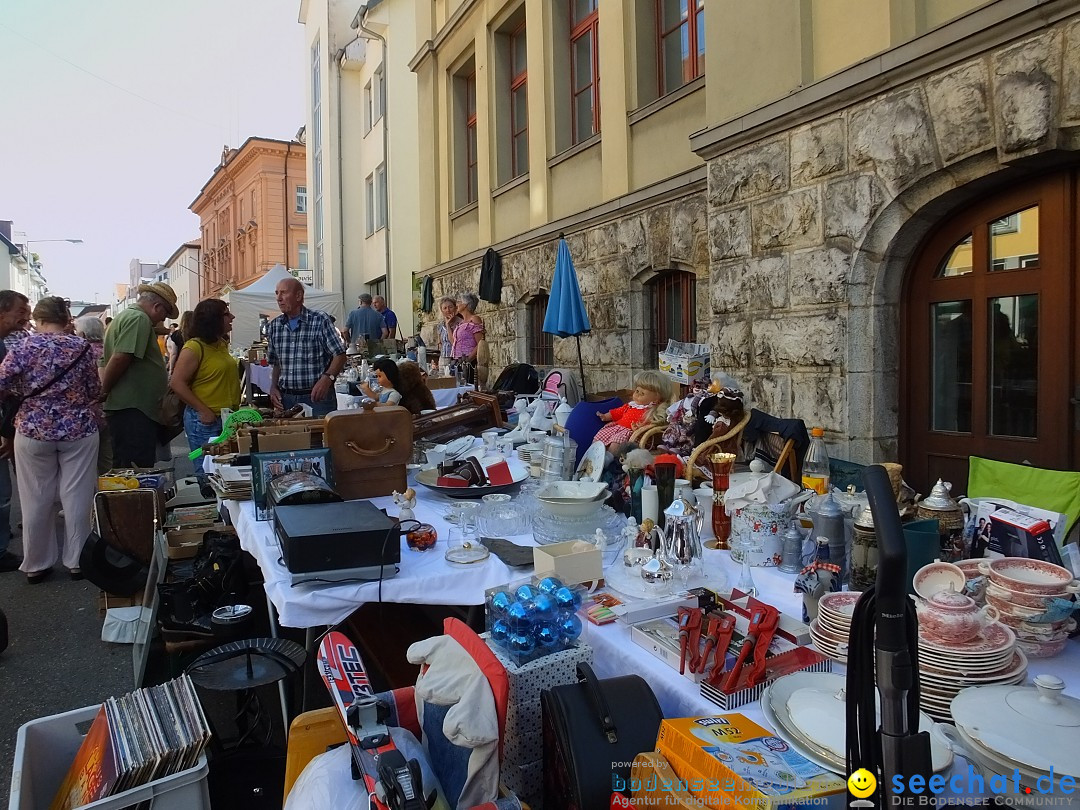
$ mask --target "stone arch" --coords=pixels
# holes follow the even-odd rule
[[[900,191],[879,209],[853,250],[849,276],[849,307],[847,337],[848,454],[851,459],[862,463],[897,459],[900,414],[899,373],[902,299],[910,268],[927,235],[941,222],[983,196],[1035,173],[1022,165],[1006,166],[999,161],[997,151],[989,151],[948,167],[931,172]],[[1045,162],[1038,163],[1037,170],[1047,170]]]

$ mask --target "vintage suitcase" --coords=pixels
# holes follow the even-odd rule
[[[583,662],[577,665],[578,683],[559,685],[541,693],[542,732],[544,756],[544,806],[578,810],[616,806],[610,800],[614,792],[621,792],[629,798],[630,766],[637,754],[653,750],[663,714],[652,689],[638,674],[597,680],[590,665]]]
[[[94,500],[94,510],[98,532],[105,543],[143,564],[148,566],[153,556],[157,509],[160,496],[155,489],[136,489],[96,492]]]
[[[393,491],[403,492],[408,487],[406,465],[412,456],[413,436],[413,416],[406,408],[398,406],[377,406],[366,410],[333,412],[326,417],[324,444],[330,449],[336,488],[344,499],[349,500],[391,495]]]

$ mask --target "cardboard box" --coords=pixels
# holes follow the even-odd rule
[[[203,543],[206,531],[232,531],[223,523],[216,523],[209,526],[168,530],[165,534],[166,542],[166,556],[170,559],[178,560],[191,558],[197,554]]]
[[[538,578],[549,576],[559,577],[566,585],[599,580],[603,577],[602,552],[592,544],[579,540],[573,540],[554,544],[534,547],[533,551],[534,565],[534,575]]]
[[[674,769],[664,756],[655,752],[639,753],[632,762],[629,789],[637,807],[660,808],[667,810],[700,810],[703,802],[685,790],[686,784],[679,778]],[[612,789],[621,787],[616,781]]]
[[[268,452],[312,449],[312,436],[310,428],[304,425],[294,427],[284,426],[273,426],[259,429],[259,452]],[[241,429],[237,435],[237,442],[238,452],[242,455],[251,452],[251,438],[249,429]]]
[[[503,739],[505,758],[520,763],[530,762],[541,757],[535,752],[542,751],[540,697],[541,691],[559,685],[577,682],[577,665],[582,662],[592,664],[594,651],[588,644],[580,643],[576,646],[552,653],[519,666],[513,662],[505,651],[487,639],[488,646],[506,669],[509,682],[508,704]]]
[[[708,344],[684,343],[669,340],[666,350],[658,354],[658,366],[659,370],[681,384],[686,385],[696,381],[709,379],[711,375],[710,362],[710,350]]]
[[[541,810],[543,799],[543,759],[538,760],[525,764],[520,764],[504,759],[500,769],[500,783],[509,791],[526,802],[535,810]]]
[[[687,790],[709,807],[734,808],[759,808],[766,810],[794,805],[801,802],[846,792],[846,780],[805,759],[780,738],[739,713],[708,717],[668,719],[662,721],[657,741],[657,750],[667,759]]]
[[[427,377],[426,384],[429,390],[435,390],[452,389],[457,387],[457,378],[452,377]]]

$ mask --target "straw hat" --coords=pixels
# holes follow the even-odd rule
[[[175,291],[169,285],[162,282],[156,282],[147,284],[140,284],[137,289],[137,293],[152,293],[163,299],[169,308],[168,318],[176,319],[179,315],[179,311],[176,304],[177,298]]]

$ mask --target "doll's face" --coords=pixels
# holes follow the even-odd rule
[[[636,386],[631,397],[634,403],[640,405],[654,405],[661,401],[661,396],[655,392],[644,388],[640,386]]]

